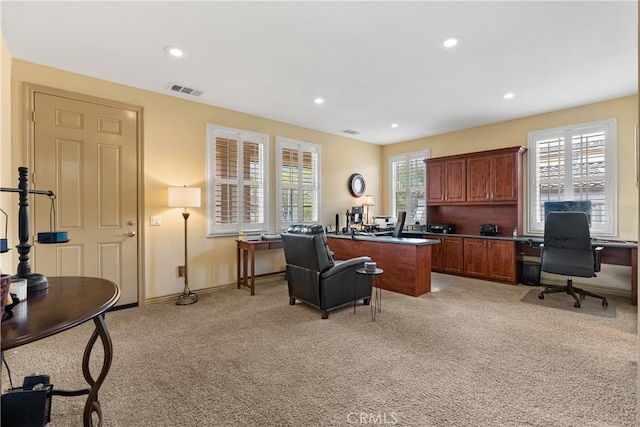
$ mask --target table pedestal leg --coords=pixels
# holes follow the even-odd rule
[[[96,327],[90,338],[85,350],[82,363],[83,374],[85,379],[91,388],[85,406],[83,416],[83,425],[86,427],[93,426],[92,413],[95,412],[98,416],[98,426],[102,426],[103,422],[101,408],[98,399],[98,392],[108,373],[111,365],[113,352],[112,342],[105,322],[104,313],[93,318],[94,323]],[[103,364],[97,379],[93,378],[90,371],[89,365],[91,353],[98,337],[101,339],[104,351]]]

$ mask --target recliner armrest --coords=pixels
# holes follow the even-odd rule
[[[601,263],[602,251],[605,247],[597,246],[599,247],[595,247],[593,251],[594,255],[594,272],[598,272],[601,271]]]
[[[362,268],[364,267],[364,262],[368,262],[371,261],[371,258],[367,256],[362,256],[339,262],[336,262],[336,264],[330,268],[324,271],[321,275],[322,279],[327,279],[351,269]]]

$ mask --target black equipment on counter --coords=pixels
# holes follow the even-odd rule
[[[456,225],[452,224],[430,223],[432,224],[428,224],[428,232],[435,233],[451,234],[455,234],[456,232]]]
[[[497,235],[499,230],[497,225],[489,224],[482,224],[480,227],[480,235],[485,236],[493,236]]]

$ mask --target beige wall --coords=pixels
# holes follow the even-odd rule
[[[0,33],[0,152],[0,187],[16,187],[17,181],[14,186],[11,178],[17,178],[17,172],[12,174],[12,168],[10,168],[11,161],[11,67],[12,61],[4,37]],[[0,208],[4,210],[9,216],[9,234],[13,228],[15,216],[10,214],[17,211],[17,200],[16,196],[8,193],[0,193]],[[0,270],[6,274],[10,274],[14,273],[12,258],[16,251],[14,250],[0,255]],[[0,233],[4,238],[5,228],[5,217],[0,212]],[[9,242],[10,246],[14,240],[10,240]]]
[[[176,277],[176,266],[183,264],[183,220],[178,209],[167,209],[167,187],[175,185],[205,186],[205,128],[208,123],[270,134],[270,187],[274,188],[274,162],[275,135],[320,144],[322,160],[322,193],[321,220],[323,224],[333,224],[336,212],[341,214],[341,223],[344,224],[344,212],[359,201],[350,196],[347,189],[347,179],[353,172],[360,172],[366,177],[368,190],[375,198],[379,196],[381,148],[378,146],[202,104],[168,95],[159,94],[13,59],[12,72],[12,123],[14,155],[11,170],[25,163],[24,147],[25,141],[24,82],[36,84],[135,105],[143,107],[143,116],[144,210],[141,220],[145,250],[145,294],[147,299],[179,293],[182,289],[182,279]],[[229,237],[205,238],[205,206],[193,210],[189,222],[189,283],[192,290],[226,285],[235,282],[235,240]],[[259,253],[256,270],[258,274],[281,270],[285,266],[281,251]],[[150,227],[148,218],[161,215],[162,225]],[[275,195],[271,190],[270,194],[272,207]]]
[[[638,118],[638,100],[636,95],[582,106],[469,129],[405,142],[383,147],[383,158],[398,153],[430,149],[431,157],[435,157],[514,146],[527,146],[527,132],[611,118],[617,118],[618,132],[618,149],[617,153],[618,165],[618,239],[638,240],[638,203],[635,170],[635,128]],[[384,202],[388,202],[389,190],[385,184],[382,188]],[[382,172],[382,182],[386,182],[388,172],[385,167]],[[527,180],[527,157],[525,153],[525,193]]]

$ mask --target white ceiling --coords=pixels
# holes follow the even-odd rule
[[[354,138],[382,145],[635,94],[638,88],[637,47],[637,1],[452,2],[212,2],[57,2],[1,2],[1,27],[12,57],[114,82],[339,135],[348,128],[359,132]],[[167,90],[174,83],[204,92],[197,98]],[[462,43],[453,51],[439,47],[445,36],[462,36]],[[164,53],[164,46],[177,45],[189,53],[179,60]],[[515,92],[515,99],[503,100],[505,92]],[[316,96],[326,99],[323,105],[314,104]]]

